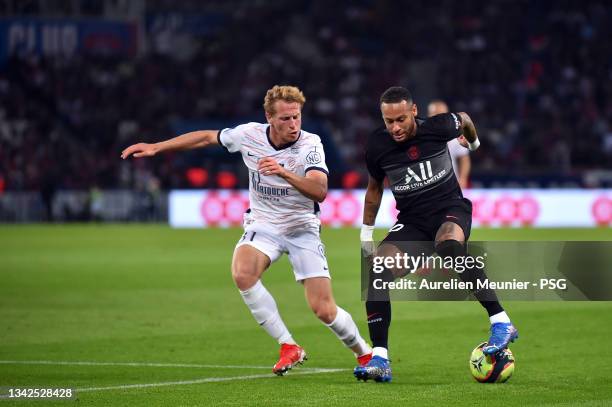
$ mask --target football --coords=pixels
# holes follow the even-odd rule
[[[472,352],[470,357],[469,366],[471,374],[478,382],[485,383],[502,383],[507,381],[513,374],[515,366],[515,361],[513,353],[509,349],[505,349],[493,355],[485,355],[482,350],[485,345],[486,347],[487,342],[483,342],[476,347]]]

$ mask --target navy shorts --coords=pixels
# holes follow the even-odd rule
[[[444,222],[451,222],[455,223],[461,227],[464,233],[466,242],[468,240],[471,232],[472,214],[472,204],[468,199],[464,198],[452,201],[425,214],[417,215],[412,214],[404,215],[400,212],[397,221],[383,241],[388,242],[429,242],[434,243],[436,234]]]

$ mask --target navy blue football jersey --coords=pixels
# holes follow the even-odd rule
[[[462,193],[452,167],[452,161],[447,146],[448,141],[461,135],[461,117],[455,113],[444,113],[427,119],[416,118],[417,131],[415,136],[401,143],[394,141],[384,126],[380,127],[369,136],[366,149],[366,161],[369,174],[375,179],[382,182],[386,176],[401,215],[419,215],[432,212],[463,199]]]

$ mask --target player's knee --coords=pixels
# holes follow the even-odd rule
[[[441,225],[436,235],[436,242],[438,243],[449,240],[455,240],[461,242],[465,241],[465,235],[463,230],[458,224],[451,222],[446,222]]]
[[[258,278],[257,274],[255,269],[249,265],[239,263],[232,266],[232,277],[238,289],[242,290],[246,290],[250,288],[257,282]]]
[[[319,320],[326,324],[330,324],[335,320],[337,312],[337,308],[334,302],[330,301],[331,302],[326,302],[319,304],[314,305],[312,308],[313,311]]]

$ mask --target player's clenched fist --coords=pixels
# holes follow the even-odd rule
[[[122,159],[125,159],[132,155],[136,158],[154,156],[158,152],[157,148],[154,144],[142,143],[138,143],[128,147],[122,151],[121,156]]]
[[[269,157],[265,157],[258,161],[258,169],[261,174],[266,176],[273,175],[277,175],[283,177],[286,171],[283,166],[282,166],[274,159]]]

